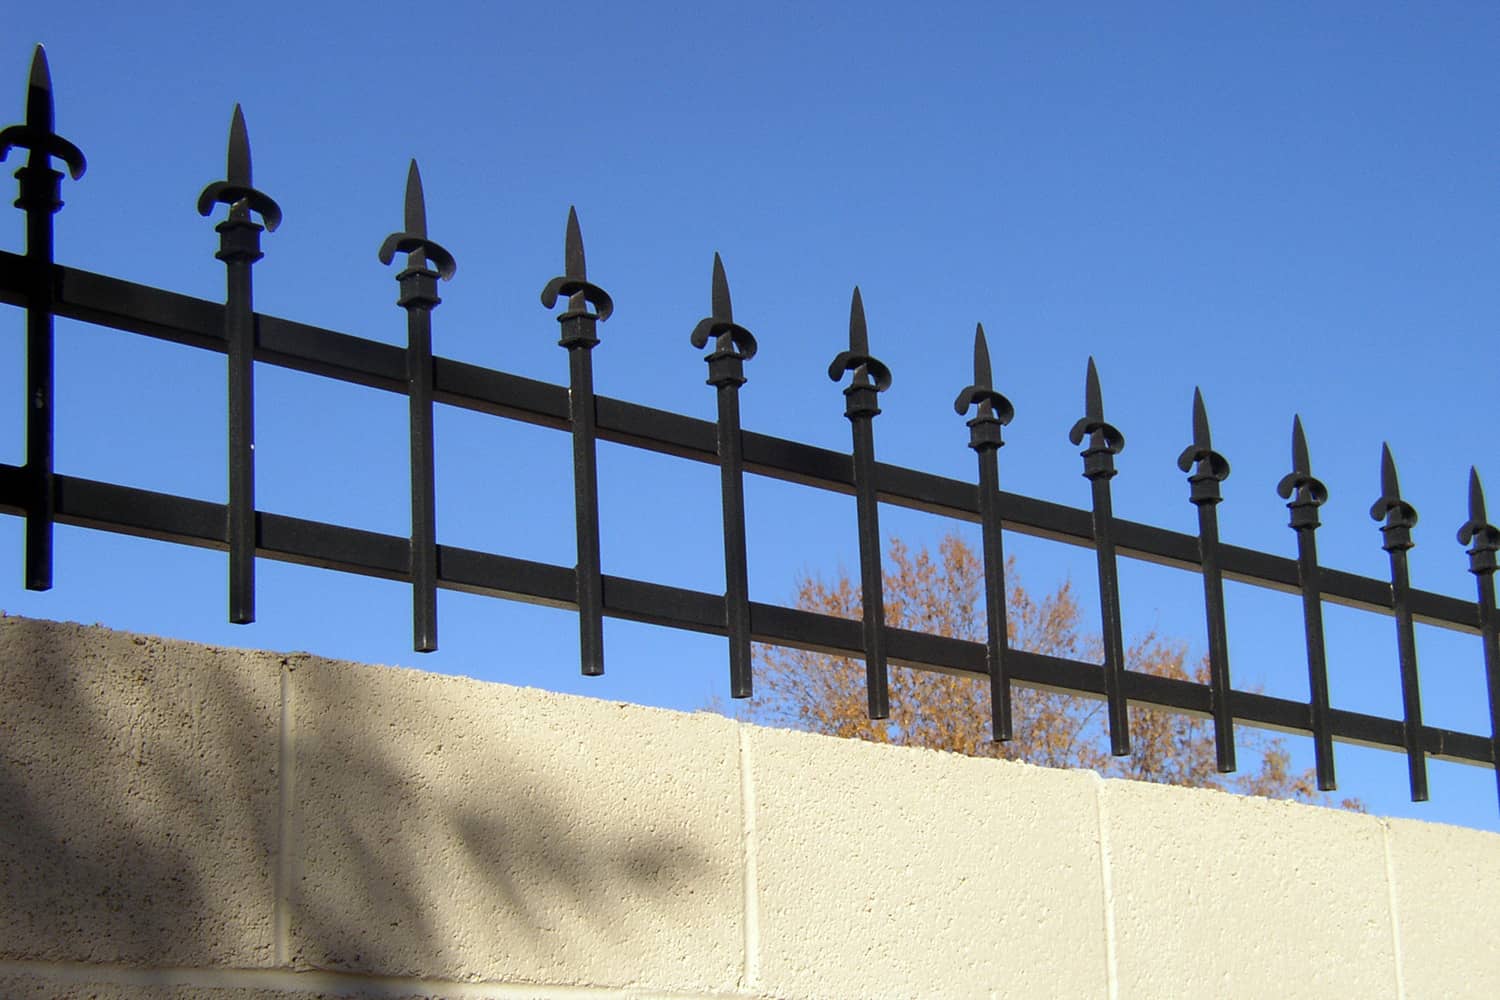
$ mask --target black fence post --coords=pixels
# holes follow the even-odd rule
[[[25,148],[29,153],[26,164],[14,172],[20,186],[16,206],[26,212],[27,356],[26,401],[26,460],[25,585],[28,590],[44,591],[52,588],[52,528],[56,505],[56,488],[53,470],[54,394],[54,337],[53,314],[56,292],[53,215],[63,207],[60,192],[63,173],[51,169],[52,158],[62,159],[74,181],[82,177],[87,165],[81,150],[55,133],[54,110],[50,73],[44,49],[39,44],[34,51],[29,76],[24,124],[0,130],[0,160],[4,160],[12,148]]]
[[[1496,763],[1497,793],[1500,793],[1500,640],[1497,636],[1496,594],[1494,578],[1497,566],[1496,552],[1500,550],[1500,530],[1488,522],[1483,491],[1476,469],[1471,467],[1469,481],[1469,519],[1459,529],[1457,536],[1460,545],[1469,545],[1470,571],[1475,575],[1478,593],[1477,618],[1480,630],[1490,709],[1493,759]]]
[[[979,467],[977,491],[981,522],[987,629],[986,652],[991,691],[992,737],[996,743],[1013,739],[1012,699],[1005,657],[1008,646],[1007,599],[999,495],[998,451],[1003,445],[1002,428],[1014,418],[1014,408],[1006,397],[993,389],[990,357],[982,324],[977,324],[974,342],[973,383],[960,392],[953,407],[959,415],[966,415],[971,407],[978,406],[974,416],[967,421],[970,432],[969,447],[976,452]]]
[[[721,497],[725,570],[725,626],[729,645],[731,698],[749,698],[752,693],[752,663],[743,479],[743,456],[738,393],[745,380],[742,363],[754,357],[758,348],[754,335],[734,321],[727,278],[719,254],[715,253],[711,281],[711,315],[700,321],[690,335],[690,343],[701,351],[713,339],[714,347],[705,359],[710,369],[707,384],[716,387],[717,401],[716,439],[721,479]]]
[[[246,125],[240,105],[235,105],[230,128],[225,179],[208,185],[198,197],[199,215],[208,216],[216,203],[229,205],[229,216],[214,228],[220,235],[220,250],[214,255],[226,265],[226,291],[224,327],[227,355],[228,408],[228,476],[229,620],[239,625],[255,621],[255,553],[257,544],[254,461],[254,357],[256,339],[251,266],[262,258],[260,232],[276,230],[283,216],[277,202],[253,187],[251,156]],[[252,221],[252,210],[262,216],[264,226]]]
[[[1336,784],[1323,621],[1321,584],[1315,534],[1319,525],[1318,508],[1327,501],[1328,493],[1323,483],[1311,474],[1309,454],[1300,416],[1296,416],[1293,425],[1292,459],[1293,470],[1279,481],[1277,492],[1287,503],[1290,514],[1289,526],[1296,532],[1298,549],[1297,571],[1303,609],[1305,640],[1309,673],[1311,721],[1318,788],[1323,791],[1335,790]]]
[[[598,340],[597,323],[608,319],[613,311],[612,299],[605,291],[587,280],[584,248],[576,210],[570,207],[565,238],[565,273],[548,281],[540,297],[545,308],[552,309],[559,297],[567,297],[567,309],[556,317],[562,329],[559,343],[569,354],[569,413],[572,429],[577,559],[575,571],[575,591],[579,614],[581,671],[586,676],[603,674],[603,586],[600,552],[596,444],[597,424],[591,353]]]
[[[1221,499],[1220,485],[1230,474],[1229,462],[1212,448],[1210,429],[1201,390],[1195,389],[1193,408],[1193,443],[1182,452],[1178,460],[1179,470],[1190,473],[1190,501],[1196,506],[1199,524],[1199,551],[1204,589],[1217,769],[1221,774],[1236,771],[1236,754],[1222,574],[1219,552],[1217,506]]]
[[[378,253],[381,263],[389,265],[398,251],[407,254],[406,267],[396,275],[401,290],[397,302],[407,313],[406,385],[409,402],[411,502],[412,523],[409,552],[409,569],[413,590],[413,649],[419,653],[437,650],[437,549],[435,527],[435,477],[433,431],[433,376],[431,312],[441,301],[437,294],[437,281],[451,279],[457,266],[450,252],[428,238],[424,195],[416,160],[409,165],[404,198],[404,230],[387,236]]]
[[[1088,447],[1080,453],[1084,460],[1084,477],[1090,481],[1092,497],[1092,521],[1099,583],[1106,694],[1111,752],[1116,757],[1130,754],[1128,702],[1124,689],[1124,653],[1110,482],[1115,475],[1114,456],[1122,451],[1125,443],[1123,434],[1104,420],[1101,388],[1094,359],[1090,356],[1087,367],[1085,416],[1076,422],[1069,433],[1069,440],[1076,446],[1088,438]]]
[[[1382,521],[1383,548],[1389,555],[1391,570],[1391,595],[1396,622],[1404,717],[1404,735],[1408,759],[1412,802],[1428,801],[1428,790],[1414,629],[1410,599],[1409,571],[1406,553],[1414,544],[1411,538],[1411,529],[1419,520],[1416,510],[1401,498],[1396,468],[1388,445],[1383,445],[1381,475],[1382,495],[1371,507],[1372,520]]]
[[[852,425],[854,482],[856,497],[861,573],[862,619],[867,675],[868,715],[873,720],[889,717],[888,673],[885,647],[883,589],[874,452],[873,418],[880,413],[877,395],[888,388],[892,380],[889,368],[869,354],[866,322],[859,287],[853,290],[849,326],[849,349],[838,354],[827,370],[831,381],[840,381],[845,372],[854,372],[850,385],[845,388],[846,416]]]

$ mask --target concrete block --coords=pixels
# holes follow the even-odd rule
[[[296,797],[291,952],[293,966],[446,979],[625,985],[662,990],[716,990],[736,985],[743,965],[743,851],[736,724],[715,715],[678,713],[411,671],[308,660],[292,673]]]
[[[76,976],[60,979],[42,975],[0,975],[0,995],[9,1000],[318,1000],[319,994],[289,994],[278,990],[247,988],[219,988],[164,984],[135,984],[104,981],[89,982]]]
[[[1457,997],[1500,997],[1500,947],[1496,943],[1493,922],[1500,899],[1500,834],[1409,820],[1387,820],[1391,873],[1405,988],[1408,1000]]]
[[[1362,814],[1205,790],[1115,780],[1104,782],[1106,841],[1110,859],[1120,998],[1196,997],[1394,997],[1397,983],[1380,820]]]
[[[1096,782],[1092,774],[746,726],[755,802],[755,868],[758,887],[758,982],[750,985],[772,995],[808,997],[1103,996],[1108,990]]]
[[[0,958],[139,964],[255,967],[273,962],[273,864],[277,817],[277,734],[280,658],[270,654],[228,650],[69,624],[0,617],[0,870]]]

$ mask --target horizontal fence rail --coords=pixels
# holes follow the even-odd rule
[[[0,511],[26,518],[26,586],[39,591],[51,587],[51,526],[60,523],[227,551],[231,622],[254,621],[254,560],[266,558],[409,583],[413,589],[413,645],[419,651],[437,649],[437,589],[450,589],[578,611],[582,672],[602,674],[604,616],[728,637],[732,695],[751,696],[751,641],[866,660],[870,717],[888,714],[887,663],[989,680],[995,739],[1011,738],[1011,684],[1106,700],[1112,753],[1130,753],[1128,705],[1154,706],[1214,721],[1218,770],[1234,771],[1234,723],[1314,737],[1319,788],[1335,788],[1332,741],[1399,750],[1409,759],[1412,799],[1426,799],[1426,757],[1495,768],[1500,730],[1500,671],[1493,577],[1500,533],[1487,522],[1477,476],[1471,477],[1470,519],[1459,532],[1478,584],[1477,603],[1410,587],[1405,567],[1415,513],[1401,498],[1393,460],[1385,453],[1381,498],[1372,509],[1391,559],[1392,577],[1384,581],[1319,566],[1313,537],[1326,490],[1311,474],[1300,421],[1293,428],[1293,471],[1280,483],[1297,535],[1297,559],[1221,543],[1215,509],[1229,464],[1213,449],[1201,396],[1195,399],[1193,441],[1179,460],[1200,518],[1198,535],[1175,532],[1113,516],[1109,485],[1124,438],[1105,418],[1097,370],[1089,362],[1084,415],[1073,428],[1093,497],[1089,511],[999,490],[997,455],[1012,406],[993,386],[983,328],[976,330],[973,382],[954,403],[967,416],[979,478],[966,482],[875,461],[873,418],[891,373],[870,354],[858,288],[851,305],[849,346],[829,365],[830,378],[842,380],[854,446],[847,454],[740,429],[737,393],[757,344],[734,320],[722,263],[715,257],[711,313],[692,334],[717,394],[718,420],[707,421],[594,394],[591,356],[598,327],[614,310],[609,294],[588,281],[577,215],[568,217],[564,272],[543,290],[544,306],[562,305],[559,342],[569,355],[569,384],[557,385],[432,355],[431,326],[438,282],[454,276],[455,259],[427,235],[420,175],[410,164],[403,227],[379,249],[382,262],[406,255],[397,277],[409,327],[405,349],[254,311],[250,277],[262,232],[276,229],[282,210],[252,184],[244,115],[234,109],[225,179],[205,187],[198,204],[203,215],[228,205],[218,256],[226,265],[226,299],[220,304],[55,263],[51,231],[63,174],[50,166],[55,157],[81,177],[83,154],[52,132],[51,79],[39,48],[29,80],[26,123],[0,131],[0,153],[28,149],[17,205],[27,213],[27,254],[0,251],[0,301],[27,313],[27,462],[0,466]],[[227,355],[229,503],[221,504],[58,474],[52,469],[52,326],[61,317]],[[404,538],[262,511],[254,506],[253,377],[255,361],[406,396],[411,406],[412,531]],[[567,567],[438,544],[435,531],[432,415],[437,403],[569,432],[572,437],[578,565]],[[721,467],[727,589],[720,595],[605,574],[600,567],[595,447],[598,439]],[[742,475],[748,472],[857,498],[861,559],[862,621],[748,600]],[[972,642],[889,627],[883,621],[877,509],[882,502],[982,525],[988,641]],[[1105,662],[1098,664],[1010,649],[1005,637],[1002,529],[1086,547],[1098,555]],[[1119,622],[1118,555],[1202,574],[1209,639],[1209,684],[1126,670]],[[1229,675],[1221,582],[1226,579],[1302,596],[1312,698],[1303,702],[1234,689]],[[1397,627],[1404,718],[1392,720],[1329,706],[1321,618],[1324,602],[1391,616]],[[1481,636],[1494,725],[1487,737],[1422,724],[1412,628],[1415,622]]]
[[[222,304],[58,265],[56,316],[225,354]],[[255,361],[395,393],[405,392],[404,351],[400,347],[258,313],[256,323]],[[569,430],[567,387],[434,356],[434,401],[560,430]],[[717,463],[715,423],[600,395],[596,398],[599,439],[706,463]],[[742,440],[746,472],[851,496],[854,491],[851,455],[746,430]],[[979,503],[973,483],[876,462],[877,491],[880,502],[978,524]],[[1089,511],[1001,490],[999,495],[1005,530],[1086,547],[1094,545]],[[1196,571],[1202,567],[1196,536],[1119,518],[1113,520],[1117,549],[1123,555],[1160,565]],[[1225,578],[1291,594],[1300,593],[1297,560],[1224,543],[1219,550]],[[1392,614],[1390,582],[1323,567],[1322,594],[1328,602],[1366,611]],[[1474,602],[1414,589],[1410,596],[1415,621],[1476,636],[1480,631]],[[25,305],[24,257],[0,250],[0,303]]]

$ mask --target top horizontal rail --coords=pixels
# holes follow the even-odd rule
[[[224,353],[223,305],[57,264],[53,312],[58,316]],[[400,347],[257,313],[255,361],[397,393],[406,392],[405,353]],[[568,429],[568,388],[446,358],[435,357],[433,398],[436,402],[559,429]],[[717,463],[715,423],[603,396],[597,398],[598,434],[607,440],[706,463]],[[848,495],[855,489],[850,455],[760,433],[743,431],[744,468],[764,476]],[[876,463],[877,494],[881,502],[971,522],[980,520],[975,484],[884,463]],[[1089,511],[1002,491],[999,499],[1004,529],[1085,547],[1094,545]],[[1197,536],[1118,518],[1115,522],[1117,552],[1136,559],[1188,570],[1201,570]],[[1219,554],[1225,578],[1286,593],[1299,593],[1296,560],[1237,546],[1223,544]],[[1389,616],[1394,606],[1389,582],[1323,567],[1319,581],[1325,601]],[[1409,602],[1415,621],[1467,634],[1479,634],[1475,603],[1433,592],[1413,589]],[[0,303],[26,305],[26,257],[0,250]]]

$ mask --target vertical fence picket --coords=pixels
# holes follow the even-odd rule
[[[1304,629],[1309,675],[1311,721],[1314,743],[1316,777],[1319,790],[1330,791],[1336,788],[1322,607],[1322,596],[1315,533],[1320,524],[1317,510],[1328,498],[1326,486],[1311,474],[1309,454],[1300,417],[1294,417],[1292,450],[1293,470],[1279,481],[1277,492],[1287,503],[1290,514],[1289,526],[1296,531],[1298,550],[1298,578],[1303,607]]]
[[[413,649],[419,653],[437,650],[437,550],[435,524],[435,478],[433,424],[433,370],[431,312],[441,301],[437,294],[437,281],[452,279],[456,265],[450,252],[428,238],[424,194],[416,160],[410,162],[404,198],[404,230],[387,236],[377,255],[383,264],[389,265],[398,251],[407,254],[406,267],[396,275],[401,290],[397,303],[407,313],[406,386],[409,399],[411,512],[409,569],[413,592]]]
[[[1381,483],[1382,494],[1369,511],[1373,520],[1382,521],[1382,546],[1389,555],[1391,571],[1391,593],[1397,628],[1398,651],[1404,718],[1404,735],[1407,753],[1412,802],[1428,801],[1428,791],[1414,627],[1410,601],[1410,589],[1407,551],[1414,546],[1410,530],[1419,520],[1415,509],[1401,498],[1396,468],[1389,447],[1385,444],[1382,451]]]
[[[50,71],[44,49],[39,44],[34,50],[28,82],[24,124],[0,130],[0,161],[14,148],[28,149],[27,163],[15,172],[19,188],[16,204],[26,213],[26,460],[24,468],[27,483],[24,568],[25,585],[28,590],[46,591],[52,587],[52,544],[56,499],[56,485],[53,471],[54,395],[54,337],[53,312],[56,293],[53,215],[63,207],[60,193],[63,174],[50,166],[54,157],[63,161],[74,181],[82,177],[87,161],[77,147],[55,133],[54,109]]]
[[[703,350],[712,338],[714,346],[705,359],[709,367],[708,384],[716,388],[717,409],[716,438],[721,478],[721,497],[725,570],[725,623],[729,646],[731,698],[749,698],[752,693],[752,663],[743,478],[743,459],[738,392],[745,380],[742,363],[756,356],[757,342],[748,330],[734,322],[728,282],[719,254],[715,253],[711,283],[711,315],[700,321],[690,336],[691,345]]]
[[[229,621],[240,625],[255,621],[255,551],[257,546],[254,461],[254,356],[256,341],[251,265],[262,258],[260,232],[276,230],[283,216],[276,202],[253,187],[251,155],[246,124],[240,105],[235,106],[230,129],[225,179],[208,185],[198,197],[199,215],[208,216],[216,204],[229,205],[229,216],[214,228],[220,235],[220,248],[215,255],[226,266],[226,294],[224,318],[228,378],[228,477]],[[252,220],[251,211],[261,214],[264,226]]]
[[[1076,447],[1088,438],[1088,447],[1080,453],[1084,460],[1084,477],[1090,481],[1092,498],[1092,520],[1099,584],[1108,724],[1112,756],[1130,755],[1128,703],[1124,688],[1124,655],[1116,553],[1113,532],[1112,500],[1109,481],[1115,476],[1114,456],[1123,450],[1125,442],[1121,431],[1104,421],[1101,389],[1094,359],[1090,357],[1087,365],[1085,416],[1076,422],[1069,433],[1069,439]]]
[[[576,543],[575,588],[579,614],[581,672],[591,677],[603,674],[603,594],[600,546],[596,449],[597,423],[591,353],[598,341],[597,323],[607,320],[614,310],[610,295],[587,280],[584,246],[575,209],[570,208],[566,231],[564,274],[549,280],[540,297],[545,308],[552,309],[560,297],[567,297],[567,308],[556,317],[562,329],[559,344],[569,352],[569,413],[572,429]]]
[[[851,424],[853,443],[852,453],[857,512],[861,575],[862,622],[867,672],[868,717],[885,720],[889,715],[888,675],[885,646],[883,586],[874,453],[873,418],[880,413],[877,395],[888,388],[892,380],[888,367],[870,355],[862,296],[857,286],[852,295],[849,328],[849,349],[838,354],[827,369],[831,381],[840,381],[845,372],[854,372],[850,384],[845,388],[846,416]]]
[[[969,447],[976,452],[978,464],[978,504],[980,511],[987,625],[986,654],[991,690],[992,737],[995,742],[1006,742],[1013,738],[1012,700],[1005,653],[1008,647],[1005,570],[999,497],[998,451],[1003,445],[1002,428],[1014,418],[1014,408],[1006,397],[993,389],[990,357],[982,324],[977,324],[975,333],[972,384],[960,392],[953,405],[957,414],[966,415],[971,407],[978,406],[975,415],[966,422],[970,432]]]
[[[1229,667],[1222,570],[1220,563],[1217,506],[1221,499],[1220,485],[1231,473],[1228,461],[1212,448],[1210,429],[1201,391],[1195,388],[1193,408],[1193,443],[1180,454],[1178,461],[1179,470],[1190,473],[1190,500],[1197,509],[1199,525],[1198,544],[1204,590],[1217,769],[1221,774],[1236,771],[1232,691]]]
[[[1496,552],[1500,550],[1500,530],[1488,522],[1483,491],[1476,468],[1471,467],[1469,481],[1469,518],[1459,530],[1457,537],[1460,545],[1469,545],[1470,572],[1475,574],[1478,594],[1477,619],[1480,629],[1491,720],[1491,739],[1493,759],[1496,764],[1497,794],[1500,794],[1500,641],[1495,602],[1496,596],[1494,577],[1497,566]]]

